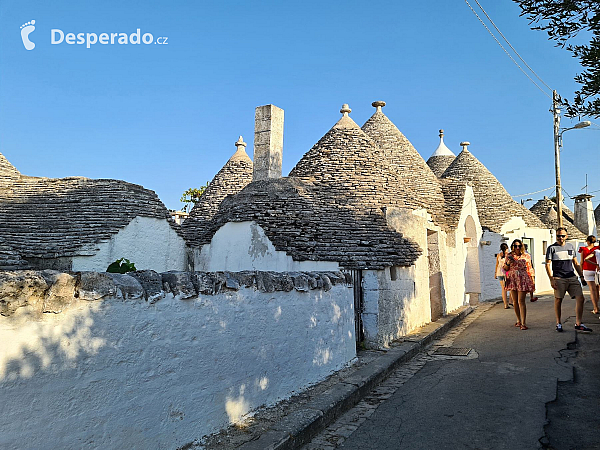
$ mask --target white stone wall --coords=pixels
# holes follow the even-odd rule
[[[79,256],[72,258],[72,271],[105,271],[109,265],[118,259],[125,258],[133,262],[138,270],[149,269],[161,272],[172,270],[186,271],[186,248],[185,241],[172,229],[167,220],[138,216],[109,240],[99,244],[99,249],[94,256]]]
[[[371,348],[389,347],[390,342],[431,321],[428,285],[418,281],[421,277],[428,281],[428,274],[424,277],[417,273],[419,269],[414,266],[409,267],[393,267],[375,271],[363,271],[363,288],[364,296],[363,323],[366,345]]]
[[[294,261],[292,257],[281,251],[277,251],[260,226],[254,222],[229,222],[219,229],[212,238],[211,243],[203,246],[200,251],[194,249],[194,271],[233,271],[254,270],[283,272],[288,271],[336,271],[340,269],[339,264],[335,262],[311,261]]]
[[[499,281],[494,278],[495,274],[496,254],[500,252],[500,246],[503,241],[501,235],[497,233],[485,230],[481,239],[483,241],[490,241],[491,245],[482,245],[480,255],[481,278],[482,284],[482,301],[486,301],[494,299],[501,299],[501,286]]]
[[[26,307],[19,308],[13,317],[0,317],[0,415],[3,424],[0,439],[1,449],[40,448],[75,449],[86,448],[176,448],[237,421],[245,414],[262,404],[272,404],[322,379],[355,359],[353,292],[350,286],[337,285],[327,292],[319,290],[266,293],[248,289],[185,301],[168,297],[153,304],[142,301],[79,301],[62,313],[36,316]]]
[[[446,245],[441,248],[446,251],[445,259],[441,254],[443,264],[446,261],[446,267],[442,264],[442,270],[446,295],[446,311],[451,312],[469,303],[470,298],[466,293],[466,287],[465,270],[467,266],[468,249],[478,249],[478,243],[481,238],[483,232],[480,224],[476,205],[472,187],[466,186],[462,209],[458,224],[452,236],[446,234]],[[470,230],[471,235],[467,236],[467,230],[465,226],[469,217],[474,221],[474,229]],[[467,243],[463,242],[465,237],[470,237],[471,241]],[[482,284],[480,290],[484,288]]]

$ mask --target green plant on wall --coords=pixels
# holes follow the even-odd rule
[[[106,271],[110,273],[119,273],[123,274],[129,272],[135,271],[137,270],[134,263],[124,258],[122,258],[117,260],[109,265]]]

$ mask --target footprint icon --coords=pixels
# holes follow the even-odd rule
[[[35,48],[35,43],[31,42],[29,39],[29,34],[35,30],[35,20],[31,20],[31,21],[24,24],[20,27],[21,29],[21,35],[23,43],[26,49],[27,50],[31,50]]]

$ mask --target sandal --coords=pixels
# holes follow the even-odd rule
[[[520,325],[520,330],[526,330],[529,328],[525,325],[520,324],[522,325]]]
[[[535,297],[535,296],[529,300],[531,301],[529,302],[536,302],[538,299],[538,297]]]
[[[520,327],[522,326],[521,322],[516,322],[514,326],[516,327]]]
[[[600,311],[593,311],[592,309],[591,313],[592,311],[592,314],[596,315],[600,315]]]

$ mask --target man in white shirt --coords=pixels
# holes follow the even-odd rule
[[[548,247],[546,254],[546,271],[552,287],[554,291],[555,300],[556,330],[562,333],[561,312],[562,301],[567,291],[571,297],[576,299],[576,317],[575,330],[588,333],[593,331],[581,323],[583,311],[584,297],[580,282],[575,275],[574,268],[580,276],[583,284],[586,284],[583,278],[583,272],[577,260],[575,249],[572,244],[566,242],[567,236],[567,231],[563,226],[556,229],[556,236],[557,242]]]

